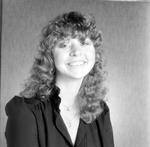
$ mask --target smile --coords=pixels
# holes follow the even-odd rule
[[[68,63],[69,66],[80,66],[85,64],[87,62],[81,61],[78,61],[74,62]]]

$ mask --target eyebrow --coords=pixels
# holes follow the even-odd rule
[[[67,42],[69,42],[70,39],[66,38],[64,39],[63,39],[57,42],[59,43],[56,44],[61,44]]]

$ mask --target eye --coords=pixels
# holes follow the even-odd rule
[[[59,46],[58,44],[59,48],[66,48],[67,46],[67,44],[59,44]]]
[[[68,48],[69,46],[69,42],[60,42],[58,45],[58,47],[63,49],[64,48]]]
[[[82,44],[86,45],[90,45],[91,44],[87,41],[86,41]]]
[[[92,44],[92,43],[89,39],[85,39],[82,43],[82,45],[86,45],[84,46],[88,45],[87,46]]]

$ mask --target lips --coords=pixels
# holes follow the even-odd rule
[[[88,62],[82,61],[75,61],[67,64],[70,66],[80,66],[85,64],[86,63]]]

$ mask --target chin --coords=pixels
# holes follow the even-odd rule
[[[76,79],[82,79],[89,73],[85,74],[78,74],[70,75],[71,78]]]

